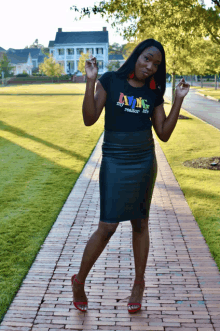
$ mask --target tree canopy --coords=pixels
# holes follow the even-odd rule
[[[51,56],[48,58],[45,57],[44,62],[39,65],[39,70],[43,72],[46,76],[51,77],[59,77],[63,74],[65,73],[64,70],[63,66],[56,62],[54,58]],[[52,80],[53,82],[53,79]]]
[[[0,72],[4,71],[4,77],[8,77],[11,71],[11,70],[15,67],[11,65],[9,60],[8,59],[7,55],[4,53],[3,52],[0,58]]]

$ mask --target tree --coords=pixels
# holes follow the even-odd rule
[[[41,49],[42,53],[46,55],[47,56],[49,56],[49,49],[48,47],[44,47],[44,45],[38,43],[38,39],[35,39],[35,40],[32,45],[28,46],[30,47],[26,46],[25,49],[32,48],[34,48]]]
[[[84,77],[84,81],[85,79],[86,72],[85,69],[85,63],[88,58],[89,60],[89,52],[85,53],[81,53],[81,55],[79,59],[78,68],[78,69],[82,74]]]
[[[37,49],[41,48],[41,49],[45,47],[43,45],[38,43],[38,39],[35,39],[35,40],[32,45],[31,44],[29,48],[39,48]]]
[[[10,75],[11,71],[14,67],[15,66],[11,66],[7,56],[5,53],[3,53],[0,59],[0,69],[1,73],[3,70],[4,74],[4,77],[8,77]]]
[[[206,9],[204,3],[201,3],[197,0],[161,0],[157,1],[147,0],[112,0],[109,2],[103,1],[91,8],[83,8],[80,10],[75,6],[71,7],[76,11],[80,12],[80,19],[91,14],[101,14],[102,17],[107,16],[107,21],[113,19],[112,26],[116,28],[127,39],[136,44],[140,41],[149,38],[154,38],[161,42],[166,51],[166,56],[168,63],[168,71],[172,76],[173,96],[175,87],[175,75],[185,70],[188,65],[188,70],[192,70],[190,63],[185,60],[189,57],[185,55],[195,56],[193,45],[196,39],[206,37],[210,35],[213,41],[218,43],[220,39],[220,10],[218,7]]]
[[[209,39],[198,40],[197,44],[194,45],[195,51],[197,55],[192,59],[192,63],[194,70],[194,74],[200,75],[201,77],[201,87],[203,87],[203,83],[202,76],[208,74],[215,75],[215,89],[217,89],[217,76],[220,71],[220,49],[218,45],[211,40]]]
[[[63,74],[65,73],[64,68],[63,66],[56,62],[54,58],[51,56],[48,57],[50,58],[45,58],[43,63],[39,65],[39,70],[45,74],[46,76],[51,77],[52,77],[52,83],[53,81],[53,77],[59,77]]]
[[[125,55],[126,51],[126,44],[121,45],[115,42],[116,43],[114,43],[111,45],[109,45],[109,54]]]
[[[107,65],[106,64],[106,68],[109,70],[107,71],[114,71],[120,68],[120,62],[118,61],[109,61]]]

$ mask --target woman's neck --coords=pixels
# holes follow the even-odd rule
[[[127,80],[130,85],[134,87],[141,87],[145,85],[145,80],[143,81],[135,79],[135,76],[134,78],[130,79],[132,78],[128,78]]]

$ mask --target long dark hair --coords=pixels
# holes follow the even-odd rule
[[[154,79],[156,83],[156,86],[159,90],[163,97],[166,87],[166,70],[165,53],[164,49],[160,42],[159,42],[154,39],[147,39],[139,43],[125,62],[116,72],[116,73],[118,77],[127,79],[129,74],[130,74],[134,71],[136,62],[141,53],[147,48],[153,46],[159,49],[162,55],[162,61],[158,68],[157,72],[154,75]],[[145,82],[149,87],[151,77],[147,78],[146,78]]]

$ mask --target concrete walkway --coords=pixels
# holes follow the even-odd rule
[[[98,179],[101,160],[101,147],[103,139],[102,135],[90,159],[80,176],[68,198],[34,262],[30,270],[0,326],[0,330],[44,331],[77,330],[104,330],[113,331],[142,330],[173,331],[178,330],[199,331],[220,330],[220,274],[207,245],[191,212],[180,188],[158,143],[156,141],[156,150],[159,168],[151,209],[149,223],[151,242],[149,256],[145,276],[145,290],[142,303],[142,310],[136,314],[130,315],[127,310],[127,305],[135,274],[132,245],[132,235],[130,222],[122,222],[87,277],[85,289],[89,301],[87,314],[80,312],[73,306],[70,277],[78,271],[85,245],[88,240],[97,227],[99,220],[99,184]]]

